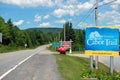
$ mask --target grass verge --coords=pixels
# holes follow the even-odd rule
[[[37,46],[30,47],[26,48],[21,46],[8,46],[10,45],[6,46],[0,45],[0,54],[8,52],[11,52],[20,50],[33,49],[37,47]]]
[[[120,74],[119,74],[115,72],[114,71],[114,75],[112,77],[109,73],[109,68],[103,65],[104,64],[99,64],[99,69],[97,70],[93,69],[95,70],[93,71],[90,70],[89,59],[81,57],[82,58],[78,57],[63,55],[61,55],[55,54],[57,60],[58,68],[60,72],[62,77],[63,77],[64,80],[82,80],[82,78],[97,78],[99,80],[120,80]]]

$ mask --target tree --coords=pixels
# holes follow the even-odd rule
[[[10,35],[12,35],[10,37],[10,41],[13,42],[15,42],[11,40],[15,39],[15,35],[14,31],[15,31],[13,28],[14,25],[13,24],[11,20],[10,18],[7,22],[8,27]]]
[[[36,38],[35,31],[28,31],[28,34],[30,38],[32,46],[36,46],[37,42]]]
[[[8,26],[5,22],[3,18],[1,16],[0,18],[0,32],[1,32],[3,36],[2,37],[2,41],[4,42],[1,42],[5,45],[8,45],[10,42],[10,34]]]
[[[3,41],[2,43],[3,45],[7,45],[11,47],[13,46],[14,47],[18,46],[19,48],[19,46],[22,47],[20,46],[24,47],[24,44],[27,44],[29,47],[41,45],[47,43],[48,43],[53,40],[54,36],[56,36],[55,34],[51,33],[44,33],[38,30],[27,31],[25,30],[20,30],[17,26],[13,25],[12,21],[11,20],[10,18],[5,24],[5,21],[4,20],[1,16],[0,18],[0,33],[2,33],[2,37]]]
[[[75,40],[74,44],[75,42],[74,47],[75,52],[77,49],[77,51],[80,50],[84,50],[85,38],[85,31],[83,30],[79,30],[75,32]]]
[[[61,37],[63,41],[64,39],[64,29],[65,27],[65,33],[66,41],[70,41],[70,38],[73,42],[75,39],[75,33],[73,29],[72,28],[72,23],[70,22],[66,22],[63,27],[64,27],[62,31],[61,33]]]

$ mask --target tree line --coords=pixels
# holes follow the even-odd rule
[[[61,32],[55,33],[50,32],[46,33],[43,32],[39,30],[20,30],[18,27],[18,26],[13,25],[13,23],[10,18],[6,23],[5,21],[1,16],[0,18],[0,33],[2,33],[2,43],[0,43],[0,45],[7,46],[20,47],[18,46],[23,47],[24,47],[25,44],[27,44],[27,47],[32,47],[41,45],[50,43],[51,42],[63,40],[64,42],[64,29],[65,27],[66,39],[65,37],[66,41],[70,41],[70,40],[74,41],[72,43],[72,49],[76,51],[80,50],[84,50],[85,32],[84,30],[80,30],[76,29],[76,30],[72,28],[73,26],[71,22],[66,22],[63,26],[63,28]]]
[[[73,27],[72,23],[68,21],[69,22],[66,22],[63,26],[63,28],[60,34],[62,35],[60,36],[63,41],[66,40],[64,41],[68,41],[72,40],[73,41],[72,44],[72,50],[77,51],[83,51],[84,50],[85,38],[85,30],[78,29],[74,29],[71,27]],[[65,40],[64,37],[64,28],[65,30]]]
[[[18,47],[19,46],[24,47],[25,44],[27,44],[27,47],[40,46],[38,45],[46,44],[52,41],[54,37],[54,34],[50,33],[44,33],[40,31],[34,30],[33,31],[21,30],[18,28],[18,26],[13,25],[13,23],[10,18],[6,23],[5,21],[1,16],[0,18],[0,33],[2,33],[2,41],[1,45],[6,46],[12,46],[16,47],[14,46]]]

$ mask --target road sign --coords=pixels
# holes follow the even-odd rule
[[[69,41],[62,41],[62,46],[65,47],[70,48],[71,46],[71,42]]]
[[[25,43],[24,45],[26,49],[28,45]]]
[[[112,28],[97,28],[93,27],[91,28],[86,28],[86,33],[85,48],[85,54],[93,56],[118,56],[119,54],[118,55],[119,45],[119,30],[116,28],[110,29]]]
[[[61,42],[53,42],[52,45],[54,47],[60,47],[61,46]]]
[[[2,42],[2,33],[0,33],[0,42]]]

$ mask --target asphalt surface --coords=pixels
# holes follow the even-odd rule
[[[50,51],[46,50],[47,45],[45,45],[33,50],[27,50],[12,52],[10,53],[0,54],[0,80],[62,80],[62,78],[61,78],[59,73],[57,69],[56,60],[55,58]]]

